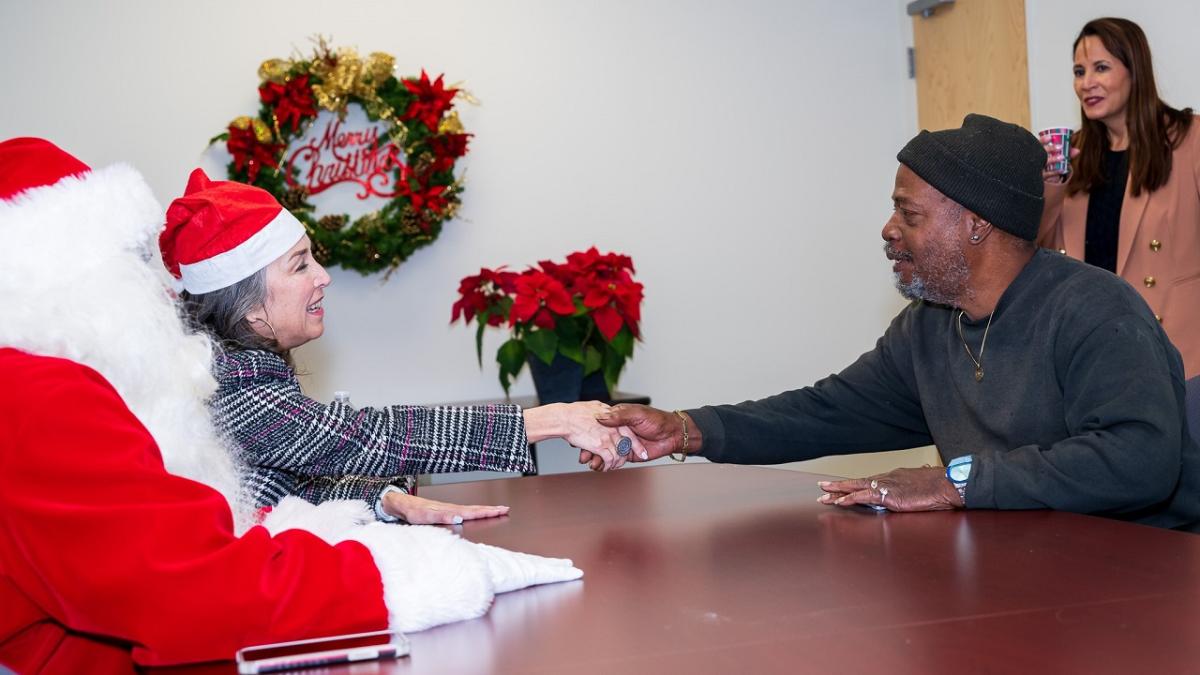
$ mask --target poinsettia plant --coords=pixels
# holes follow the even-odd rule
[[[613,390],[627,359],[632,356],[635,340],[640,340],[640,307],[643,297],[643,285],[633,279],[634,267],[630,256],[613,253],[600,254],[594,246],[586,251],[571,253],[564,263],[542,261],[518,274],[503,268],[481,269],[479,274],[465,277],[459,285],[460,298],[453,304],[451,322],[477,323],[476,346],[481,367],[483,334],[487,327],[509,327],[512,336],[498,349],[499,380],[506,393],[528,358],[538,358],[549,366],[557,354],[581,364],[584,376],[601,371],[609,391]]]

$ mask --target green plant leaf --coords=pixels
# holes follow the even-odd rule
[[[558,350],[564,357],[582,365],[585,360],[582,345],[569,343],[560,338],[558,346]]]
[[[499,365],[499,380],[507,395],[512,380],[519,373],[525,362],[526,356],[526,347],[520,340],[510,339],[503,344],[498,351],[496,359]]]
[[[613,351],[609,351],[606,355],[604,366],[604,378],[609,392],[616,391],[616,384],[626,359]]]
[[[584,329],[579,320],[574,317],[558,317],[555,330],[561,341],[565,341],[575,343],[581,343],[584,333]]]
[[[558,335],[558,351],[566,357],[580,364],[584,363],[583,343],[582,342],[583,330],[578,321],[572,318],[563,317],[558,320],[556,331]]]
[[[633,355],[634,341],[633,336],[627,327],[622,327],[620,331],[614,336],[610,343],[611,347],[619,354],[623,357],[628,358]]]
[[[478,316],[478,325],[475,339],[477,351],[477,355],[480,367],[482,370],[482,346],[484,331],[487,326],[487,320],[486,314]]]
[[[532,331],[526,336],[525,341],[526,345],[530,351],[548,365],[552,363],[559,341],[557,334],[551,330],[540,329]]]
[[[603,355],[601,351],[590,345],[586,349],[584,360],[584,367],[583,372],[584,376],[590,375],[600,369],[603,364]]]

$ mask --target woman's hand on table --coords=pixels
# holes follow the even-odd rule
[[[392,491],[383,496],[383,508],[389,514],[414,525],[459,524],[465,521],[503,516],[508,514],[509,506],[460,505],[432,500],[400,492]]]

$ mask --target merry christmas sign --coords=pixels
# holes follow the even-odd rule
[[[471,134],[465,132],[454,108],[456,100],[467,98],[462,89],[444,86],[442,75],[432,80],[423,70],[418,77],[396,78],[393,56],[376,52],[363,59],[352,49],[333,50],[322,40],[310,59],[270,60],[261,65],[258,115],[237,117],[212,143],[223,143],[229,154],[228,177],[267,189],[305,225],[312,240],[314,256],[324,265],[337,265],[366,274],[398,266],[418,248],[432,243],[458,208],[463,187],[454,172],[456,161],[466,154]]]

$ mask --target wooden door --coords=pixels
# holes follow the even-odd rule
[[[940,6],[930,17],[913,16],[914,55],[919,127],[932,130],[958,127],[966,113],[981,113],[1030,128],[1030,111],[1024,0],[957,0],[952,4]]]

